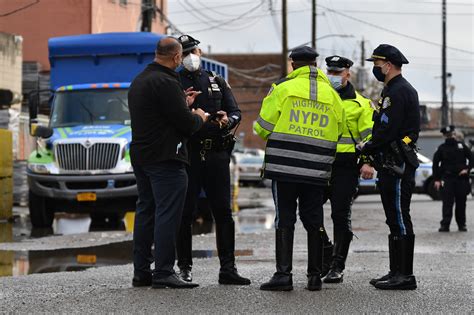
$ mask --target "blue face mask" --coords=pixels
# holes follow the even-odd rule
[[[338,90],[342,88],[343,87],[342,78],[341,76],[333,75],[327,75],[328,78],[331,84],[335,90]]]

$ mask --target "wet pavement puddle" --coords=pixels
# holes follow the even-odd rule
[[[68,271],[78,271],[93,267],[110,266],[128,264],[132,262],[133,242],[129,240],[104,245],[74,248],[68,248],[52,250],[40,250],[20,251],[0,250],[0,276],[9,276]],[[117,222],[108,222],[92,220],[89,215],[77,215],[58,213],[52,227],[47,229],[32,229],[28,217],[22,216],[16,218],[13,223],[0,223],[0,243],[17,242],[25,240],[50,236],[70,235],[98,231],[125,231],[131,233],[133,229],[133,213],[126,215],[123,221]],[[272,229],[274,220],[274,213],[269,213],[258,211],[245,210],[234,216],[236,227],[236,233],[252,233]],[[200,235],[215,232],[215,224],[210,221],[196,221],[193,226],[193,235]],[[193,258],[206,258],[217,257],[217,250],[193,250]],[[245,249],[235,251],[235,256],[253,256],[253,250]]]
[[[133,247],[133,241],[126,241],[97,246],[82,248],[72,248],[51,250],[11,251],[4,251],[0,250],[0,276],[14,276],[41,273],[46,273],[72,271],[79,271],[94,267],[121,265],[132,263]],[[217,257],[217,250],[193,250],[192,255],[195,258],[208,258]],[[253,250],[246,249],[234,251],[236,256],[253,256]]]

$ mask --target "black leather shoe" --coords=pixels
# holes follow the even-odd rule
[[[379,281],[374,284],[375,288],[385,290],[413,290],[417,288],[416,279],[414,275],[407,275],[397,274],[384,281]]]
[[[449,232],[450,230],[448,226],[441,226],[438,231],[441,232]]]
[[[371,279],[369,283],[374,286],[375,286],[376,283],[380,281],[385,281],[389,279],[393,276],[394,276],[394,273],[391,271],[389,271],[389,273],[381,277],[377,278],[375,278]]]
[[[324,279],[324,283],[342,283],[343,281],[343,275],[344,275],[343,271],[338,268],[332,268]]]
[[[459,226],[458,229],[460,232],[467,232],[467,228],[465,224],[464,226]]]
[[[267,282],[263,284],[260,286],[260,290],[275,291],[289,291],[293,290],[293,288],[292,275],[282,274],[275,273],[271,279]]]
[[[314,275],[312,276],[308,276],[308,280],[307,284],[306,289],[310,291],[320,291],[322,288],[322,284],[321,277],[318,275]]]
[[[192,271],[189,269],[181,269],[178,275],[183,280],[187,282],[192,282]]]
[[[246,278],[243,277],[238,274],[237,270],[232,270],[234,271],[221,271],[219,274],[219,281],[218,279],[219,284],[234,285],[250,285],[251,283],[250,279]]]
[[[142,287],[151,286],[152,282],[152,278],[151,275],[148,277],[140,277],[136,275],[135,274],[132,280],[132,286],[135,287]]]
[[[176,274],[173,274],[165,278],[153,278],[152,283],[152,288],[156,289],[161,288],[167,288],[165,287],[181,289],[190,288],[194,288],[200,286],[197,284],[184,281]]]

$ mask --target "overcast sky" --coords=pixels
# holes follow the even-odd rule
[[[366,41],[366,53],[370,54],[379,43],[389,43],[400,49],[411,63],[403,67],[404,75],[418,91],[421,102],[441,100],[441,21],[441,0],[317,0],[318,8],[317,37],[333,34],[353,35],[349,38],[326,37],[317,41],[317,49],[320,54],[319,63],[326,55],[339,54],[352,58],[359,66],[360,54],[360,43],[363,37]],[[201,46],[206,53],[210,44],[212,53],[277,53],[281,51],[281,0],[250,0],[227,1],[189,0],[169,0],[168,18],[183,32],[187,33],[201,41]],[[454,95],[454,102],[474,102],[474,44],[473,34],[474,0],[447,0],[447,45],[452,48],[447,50],[447,71],[452,73],[451,83],[455,86]],[[311,40],[311,0],[288,0],[288,47],[294,47]],[[372,64],[367,62],[366,67],[370,70]]]

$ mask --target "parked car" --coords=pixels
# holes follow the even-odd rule
[[[441,198],[440,193],[434,187],[434,183],[432,175],[432,161],[424,155],[417,153],[420,165],[416,171],[415,178],[415,187],[414,192],[421,194],[427,194],[434,200],[440,200]],[[359,189],[358,194],[373,194],[378,193],[376,173],[373,179],[368,180],[360,179]]]
[[[256,185],[262,184],[262,179],[261,175],[264,159],[264,155],[254,155],[246,154],[239,157],[238,161],[239,171],[239,179],[240,183],[245,184],[258,184]]]

